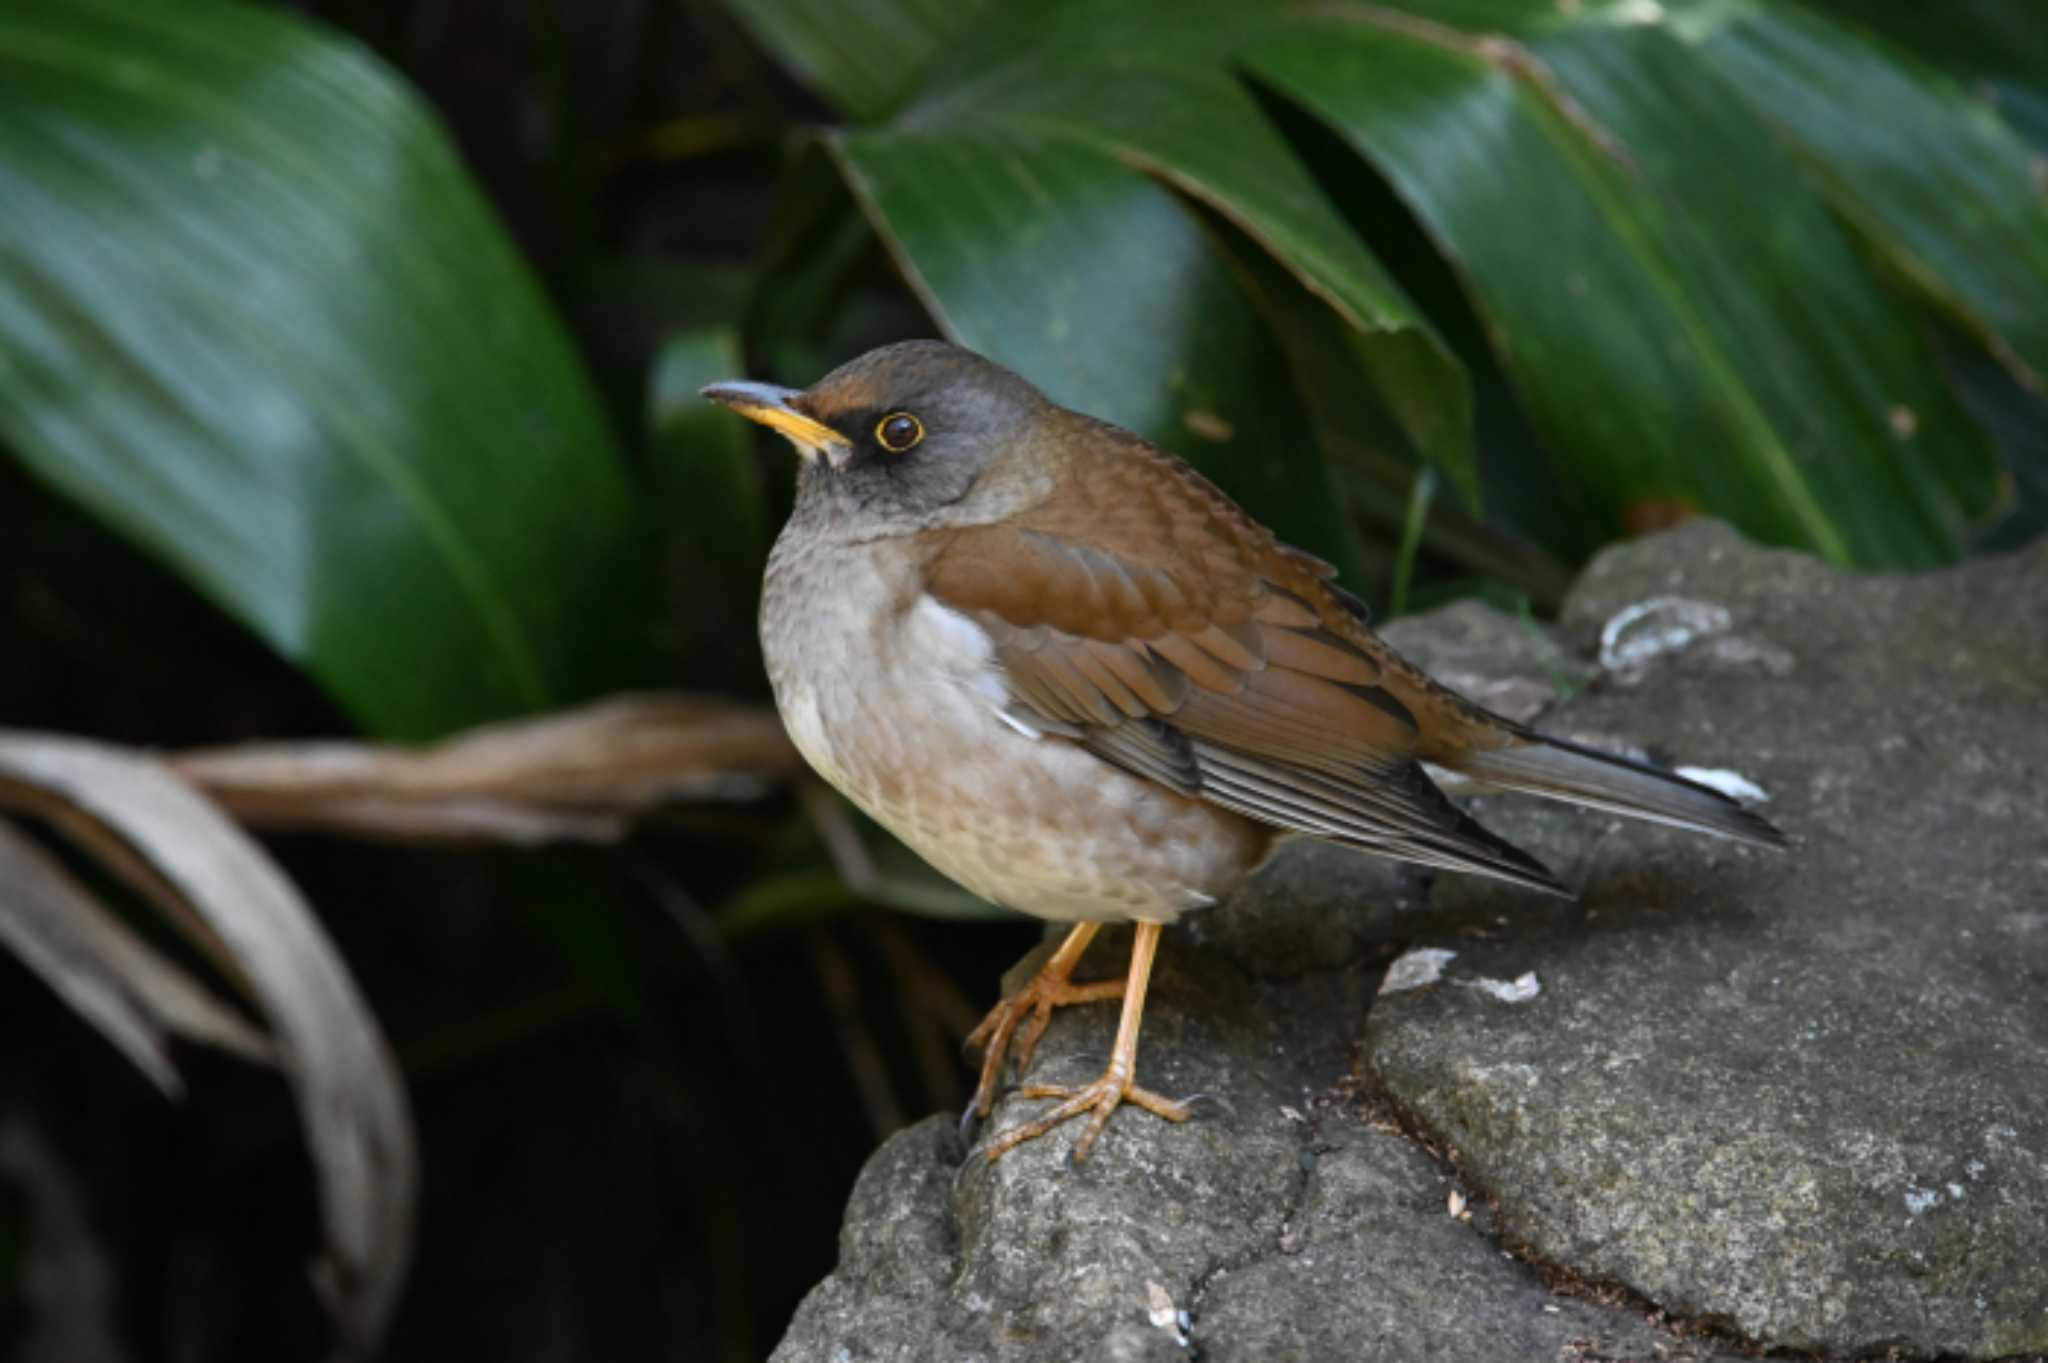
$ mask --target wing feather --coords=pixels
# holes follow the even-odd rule
[[[1327,565],[1279,547],[1247,520],[1239,527],[1211,516],[1200,545],[1177,544],[1159,561],[1099,543],[1083,545],[1031,524],[976,527],[954,537],[926,568],[926,590],[986,628],[1012,711],[1028,727],[1078,744],[1125,771],[1281,829],[1332,839],[1385,855],[1490,874],[1547,889],[1559,888],[1546,871],[1458,811],[1429,781],[1417,761],[1420,728],[1399,691],[1400,677],[1348,632],[1359,629],[1349,605],[1320,592]]]
[[[935,532],[924,567],[926,590],[988,630],[1012,720],[1167,787],[1276,826],[1427,864],[1473,870],[1562,893],[1543,867],[1478,825],[1441,794],[1422,769],[1425,761],[1535,793],[1757,841],[1777,840],[1770,826],[1702,788],[1546,740],[1456,696],[1381,643],[1368,627],[1364,606],[1334,583],[1330,565],[1279,542],[1191,468],[1127,432],[1054,407],[1050,437],[1032,453],[1053,471],[1039,485],[1058,489],[997,522]]]

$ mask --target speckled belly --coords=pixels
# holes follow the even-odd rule
[[[1269,834],[1250,822],[1125,773],[1062,738],[1023,733],[999,718],[1000,685],[980,630],[890,575],[886,560],[854,549],[794,562],[779,552],[764,595],[763,645],[781,714],[794,742],[821,775],[946,875],[985,899],[1046,919],[1167,921],[1225,895],[1262,855]]]

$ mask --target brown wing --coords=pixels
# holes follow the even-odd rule
[[[1464,816],[1428,779],[1418,764],[1451,726],[1479,726],[1486,717],[1437,687],[1381,645],[1363,624],[1362,609],[1329,584],[1330,567],[1277,541],[1190,469],[1121,433],[1089,423],[1084,453],[1073,455],[1059,498],[997,525],[956,531],[926,567],[926,588],[934,597],[978,622],[992,638],[1015,719],[1083,746],[1123,769],[1266,823],[1410,860],[1477,871],[1561,893],[1546,869]]]

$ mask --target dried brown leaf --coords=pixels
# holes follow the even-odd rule
[[[11,824],[0,820],[0,940],[168,1096],[182,1096],[183,1084],[168,1054],[172,1034],[221,1047],[253,1060],[270,1060],[270,1042],[181,967],[163,956],[101,905],[54,857]]]
[[[327,1250],[316,1279],[352,1353],[373,1350],[393,1311],[409,1263],[417,1165],[412,1128],[396,1064],[335,948],[292,883],[266,854],[213,804],[159,761],[89,741],[0,729],[0,803],[42,814],[161,908],[234,971],[270,1022],[280,1067],[294,1087],[315,1167]]]
[[[172,765],[245,823],[255,827],[305,829],[407,841],[539,843],[558,840],[613,841],[623,837],[637,819],[667,802],[753,799],[802,772],[802,763],[771,710],[685,695],[626,695],[541,718],[480,727],[428,748],[411,748],[344,741],[255,745],[190,752],[172,759]]]

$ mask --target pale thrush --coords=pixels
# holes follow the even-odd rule
[[[973,1109],[986,1117],[1013,1037],[1022,1071],[1055,1006],[1122,996],[1122,1022],[1104,1075],[1079,1090],[1032,1084],[1020,1092],[1058,1105],[990,1143],[990,1159],[1084,1112],[1091,1116],[1072,1153],[1083,1158],[1122,1101],[1183,1121],[1189,1107],[1134,1085],[1135,1056],[1146,989],[1161,927],[1229,895],[1285,835],[1313,835],[1383,856],[1479,873],[1553,893],[1567,892],[1541,864],[1481,827],[1432,784],[1424,762],[1481,782],[1762,844],[1783,842],[1774,827],[1714,790],[1656,769],[1537,734],[1458,697],[1387,648],[1325,562],[1282,543],[1184,462],[1125,430],[1053,404],[1021,377],[969,351],[934,341],[875,349],[800,391],[741,381],[710,386],[705,395],[787,436],[802,456],[795,507],[769,558],[760,634],[776,701],[793,742],[825,779],[950,878],[1000,906],[1075,926],[1036,977],[993,1009],[971,1038],[986,1049]],[[1137,925],[1124,981],[1075,985],[1070,976],[1103,923]]]

